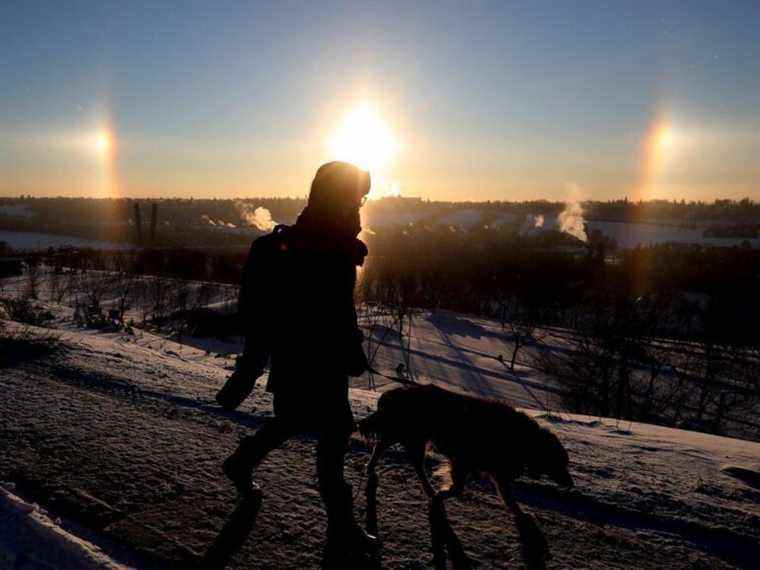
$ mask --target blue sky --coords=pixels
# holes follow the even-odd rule
[[[0,4],[0,77],[0,194],[179,196],[304,195],[314,168],[331,157],[330,136],[351,109],[368,101],[399,144],[392,157],[376,174],[380,182],[397,184],[403,194],[439,199],[562,199],[570,193],[600,199],[623,196],[699,199],[749,196],[759,200],[760,167],[752,163],[760,148],[760,47],[757,39],[760,4],[749,2],[600,2],[596,3],[488,2],[346,2],[7,2]],[[112,153],[91,152],[87,142],[106,130],[113,139]]]

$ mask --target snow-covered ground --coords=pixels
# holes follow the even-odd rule
[[[112,559],[97,546],[63,528],[60,517],[52,518],[48,512],[36,504],[27,502],[13,493],[14,485],[10,483],[0,484],[0,520],[3,529],[0,533],[0,567],[24,568],[41,567],[75,569],[104,569],[115,570],[131,568]]]
[[[520,353],[514,372],[509,369],[512,345],[507,334],[496,321],[443,311],[433,312],[417,312],[412,317],[411,340],[409,347],[411,377],[453,390],[465,389],[482,397],[501,398],[516,406],[545,410],[557,409],[559,388],[554,380],[522,363],[527,350]],[[135,287],[138,281],[149,283],[150,278],[137,277],[126,283],[123,276],[112,273],[93,271],[56,275],[43,270],[37,278],[38,297],[48,303],[49,310],[71,317],[76,302],[83,302],[96,291],[104,310],[118,305],[123,291],[129,286],[132,292],[125,320],[139,321],[155,307],[156,302],[149,292]],[[366,335],[373,338],[372,354],[374,367],[385,374],[395,376],[398,364],[405,361],[391,320],[379,317],[374,328],[370,329],[369,323],[362,319]],[[203,306],[221,314],[230,312],[236,306],[237,288],[222,284],[182,281],[167,285],[167,289],[186,285],[190,292],[186,300],[188,307],[196,306],[200,289],[205,291]],[[224,342],[218,340],[186,338],[185,342],[194,346],[219,351],[239,353],[242,349],[242,339],[231,338]],[[24,275],[0,280],[0,293],[9,296],[20,296],[28,291],[28,278]],[[385,378],[367,375],[354,381],[356,388],[376,386],[381,389],[392,386]],[[55,295],[51,293],[51,280],[57,278],[58,289],[62,292],[61,299],[68,307],[53,304]],[[544,344],[561,347],[563,341],[559,337],[551,338],[544,333]]]
[[[56,351],[13,363],[0,372],[0,481],[5,481],[0,503],[0,568],[61,568],[46,555],[103,568],[116,563],[143,568],[192,567],[228,530],[241,508],[218,467],[241,435],[251,432],[271,415],[271,397],[263,391],[264,378],[238,413],[222,412],[212,398],[233,367],[235,344],[211,346],[198,339],[187,345],[144,331],[106,333],[76,329],[69,321],[70,311],[60,310],[52,329],[29,329],[32,335],[57,334]],[[554,555],[550,568],[752,568],[760,557],[760,444],[655,426],[559,413],[548,414],[537,402],[550,396],[552,386],[525,370],[513,378],[495,357],[504,347],[489,322],[450,314],[418,321],[413,348],[413,375],[455,389],[517,403],[555,431],[568,449],[576,488],[566,492],[545,481],[520,481],[518,500],[541,521]],[[314,478],[312,441],[300,436],[273,453],[256,474],[265,491],[263,506],[254,527],[228,567],[238,568],[318,568],[326,523]],[[379,497],[383,568],[422,568],[430,565],[429,532],[425,498],[401,452],[390,452],[382,463]],[[468,553],[487,569],[521,564],[515,530],[490,485],[474,482],[464,498],[450,502],[449,516]],[[368,449],[359,439],[352,441],[345,473],[356,489],[361,487]],[[356,379],[350,398],[357,418],[374,408],[378,393],[367,389],[369,377]],[[397,347],[385,346],[378,355],[378,367],[390,374],[398,361]],[[497,454],[500,440],[520,434],[491,434]],[[443,460],[433,454],[429,466],[435,472]],[[363,499],[358,493],[357,514],[363,514]]]
[[[520,353],[514,372],[508,369],[512,348],[509,336],[496,321],[443,311],[417,313],[412,317],[411,342],[409,346],[411,376],[420,381],[436,384],[453,391],[465,391],[482,397],[502,399],[515,406],[544,410],[556,410],[559,405],[559,385],[552,379],[521,362],[527,350]],[[373,336],[380,345],[374,360],[375,368],[392,376],[398,364],[405,361],[394,331],[380,327],[375,328]],[[388,382],[385,378],[366,378],[384,387]],[[559,347],[562,339],[544,339]],[[364,377],[356,383],[365,382]]]

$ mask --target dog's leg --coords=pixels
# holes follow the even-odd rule
[[[447,570],[445,544],[446,540],[445,536],[448,523],[445,509],[443,501],[438,501],[434,499],[430,502],[429,511],[429,519],[431,531],[431,545],[433,556],[433,563],[435,570]]]
[[[445,509],[442,501],[435,501],[437,494],[431,483],[424,466],[426,451],[426,441],[403,441],[404,447],[427,496],[431,501],[429,508],[429,519],[431,527],[431,538],[434,568],[441,570],[446,570],[446,558],[445,547],[447,523]]]
[[[533,516],[523,511],[515,500],[511,481],[504,479],[493,479],[504,502],[513,515],[519,534],[521,542],[521,553],[526,566],[530,570],[545,570],[545,561],[551,557],[549,552],[548,543],[544,534]]]
[[[378,463],[383,453],[387,450],[388,446],[382,440],[378,440],[375,444],[372,454],[366,468],[367,477],[366,498],[367,509],[366,512],[366,524],[368,533],[377,536],[378,527],[377,516],[377,503],[376,499],[378,480],[376,469]]]
[[[425,469],[424,464],[426,453],[426,441],[403,441],[403,445],[427,496],[431,499],[429,510],[429,519],[431,527],[431,543],[433,554],[433,561],[435,569],[446,570],[446,556],[445,547],[449,542],[449,537],[453,533],[448,523],[443,501],[438,499],[439,494],[432,485]]]
[[[434,568],[446,568],[446,559],[444,547],[448,550],[449,556],[452,562],[452,567],[456,570],[469,570],[474,565],[467,555],[461,542],[449,523],[444,501],[435,499],[430,503],[429,516],[431,527],[431,536],[433,555]]]
[[[430,500],[435,496],[436,492],[430,481],[424,466],[426,451],[426,443],[424,442],[405,442],[404,446],[426,494]]]
[[[448,550],[452,563],[453,568],[457,570],[465,570],[472,567],[472,562],[467,555],[460,541],[449,523],[444,503],[447,498],[460,496],[464,490],[467,477],[469,473],[469,468],[461,462],[451,461],[451,473],[452,483],[449,487],[438,492],[433,495],[430,507],[431,534],[435,568],[445,568],[444,544]]]

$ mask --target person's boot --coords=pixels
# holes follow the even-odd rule
[[[338,497],[330,497],[326,504],[328,511],[327,545],[325,552],[325,560],[331,560],[335,564],[342,559],[349,560],[359,557],[377,554],[380,546],[379,539],[368,533],[355,521],[353,511],[353,498],[350,487],[347,483]]]
[[[352,550],[365,554],[374,554],[379,550],[380,544],[378,537],[370,534],[354,521],[352,521],[349,530],[349,541],[353,546]]]
[[[244,461],[239,451],[236,451],[224,461],[222,467],[225,474],[233,483],[241,499],[248,499],[261,498],[262,493],[260,488],[253,480],[253,470],[246,460]]]
[[[328,539],[325,547],[322,568],[344,568],[353,566],[377,556],[380,546],[379,540],[374,536],[367,533],[358,524],[354,523],[347,528],[336,530],[328,524]]]

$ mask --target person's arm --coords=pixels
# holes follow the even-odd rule
[[[347,361],[347,373],[351,376],[359,376],[368,370],[369,367],[363,345],[364,335],[358,324],[358,319],[356,311],[354,299],[355,267],[351,267],[352,274],[350,281],[350,290],[345,291],[342,299],[346,332],[345,338]]]
[[[266,297],[266,274],[264,267],[267,263],[266,244],[257,239],[252,245],[244,266],[238,305],[238,316],[245,339],[243,352],[236,365],[236,370],[260,376],[263,372],[268,362],[270,352],[267,332],[263,324],[267,322],[264,312],[267,306]]]

